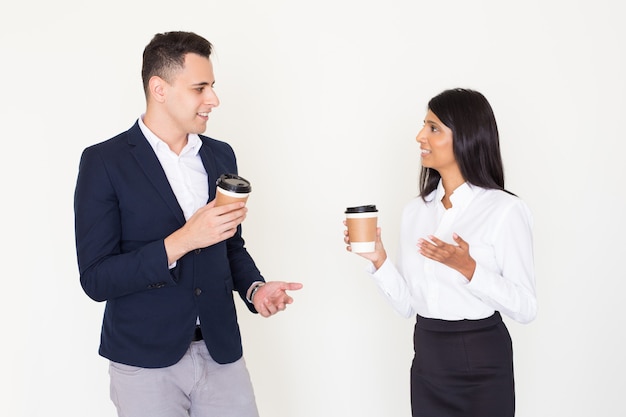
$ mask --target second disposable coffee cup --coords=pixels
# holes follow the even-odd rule
[[[249,181],[244,178],[234,174],[222,174],[217,181],[217,190],[215,200],[215,207],[235,202],[246,202],[251,191],[251,185]]]
[[[376,239],[378,211],[375,205],[363,205],[365,206],[348,207],[345,212],[346,216],[346,221],[349,235],[351,251],[357,253],[374,252]]]

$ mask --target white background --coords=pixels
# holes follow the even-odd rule
[[[140,75],[142,49],[156,32],[187,30],[201,34],[215,44],[214,64],[221,107],[213,112],[206,134],[229,142],[237,151],[240,173],[254,184],[244,229],[247,245],[267,280],[295,280],[305,284],[287,311],[268,320],[240,309],[244,348],[262,417],[409,416],[409,369],[412,356],[412,322],[394,314],[365,272],[366,260],[346,252],[342,241],[344,208],[351,205],[378,204],[384,241],[391,255],[395,254],[401,208],[418,193],[419,153],[415,140],[429,99],[447,87],[469,87],[483,92],[494,108],[500,129],[507,187],[525,200],[535,215],[535,240],[539,311],[537,320],[526,326],[506,320],[514,341],[518,416],[613,416],[626,414],[623,398],[625,254],[624,140],[623,123],[626,112],[626,28],[618,1],[496,1],[342,0],[116,1],[35,1],[1,3],[0,10],[0,99],[3,277],[0,293],[1,359],[0,416],[115,416],[115,410],[108,397],[107,361],[97,355],[103,305],[90,300],[80,289],[74,247],[72,198],[81,149],[129,128],[145,107]]]

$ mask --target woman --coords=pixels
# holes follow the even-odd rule
[[[396,266],[388,260],[379,228],[375,251],[361,255],[372,262],[370,272],[395,309],[406,318],[417,316],[414,337],[415,356],[411,368],[411,400],[413,416],[447,417],[452,416],[514,416],[515,405],[512,344],[500,312],[521,323],[528,323],[536,317],[536,304],[532,241],[532,218],[529,209],[519,198],[505,190],[497,126],[491,106],[481,93],[465,89],[452,89],[443,92],[430,100],[423,127],[416,138],[421,150],[420,195],[405,207],[402,218],[398,259]],[[344,239],[350,251],[350,239],[346,229]]]

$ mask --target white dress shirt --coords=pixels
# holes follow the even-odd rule
[[[202,143],[197,134],[188,134],[188,142],[178,155],[170,149],[168,144],[159,138],[144,124],[142,115],[138,120],[139,127],[153,149],[164,171],[168,181],[184,214],[186,221],[201,207],[208,203],[208,177],[199,153]],[[177,261],[169,265],[169,269],[176,267]],[[195,321],[199,325],[199,317]]]
[[[397,267],[388,258],[377,271],[371,266],[368,271],[399,314],[407,318],[418,314],[424,317],[448,320],[479,319],[487,317],[498,311],[521,323],[527,323],[533,320],[536,314],[536,303],[532,232],[532,216],[526,204],[520,199],[503,191],[483,189],[466,183],[457,188],[451,196],[452,207],[446,210],[441,201],[445,191],[440,181],[438,188],[429,195],[426,202],[420,197],[413,200],[405,207],[402,217]],[[469,244],[470,254],[477,264],[471,282],[457,271],[436,261],[426,258],[418,252],[417,240],[433,235],[447,243],[456,244],[451,236],[455,232]]]
[[[164,171],[170,185],[187,220],[201,207],[208,203],[208,177],[199,153],[202,143],[197,134],[188,134],[188,142],[179,155],[172,151],[166,143],[155,135],[143,122],[141,116],[138,121],[141,130],[153,149]]]

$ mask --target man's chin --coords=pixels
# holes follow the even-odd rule
[[[206,127],[206,123],[201,124],[203,125],[198,125],[194,126],[192,130],[189,131],[189,133],[196,134],[202,134],[206,131],[207,125]]]

